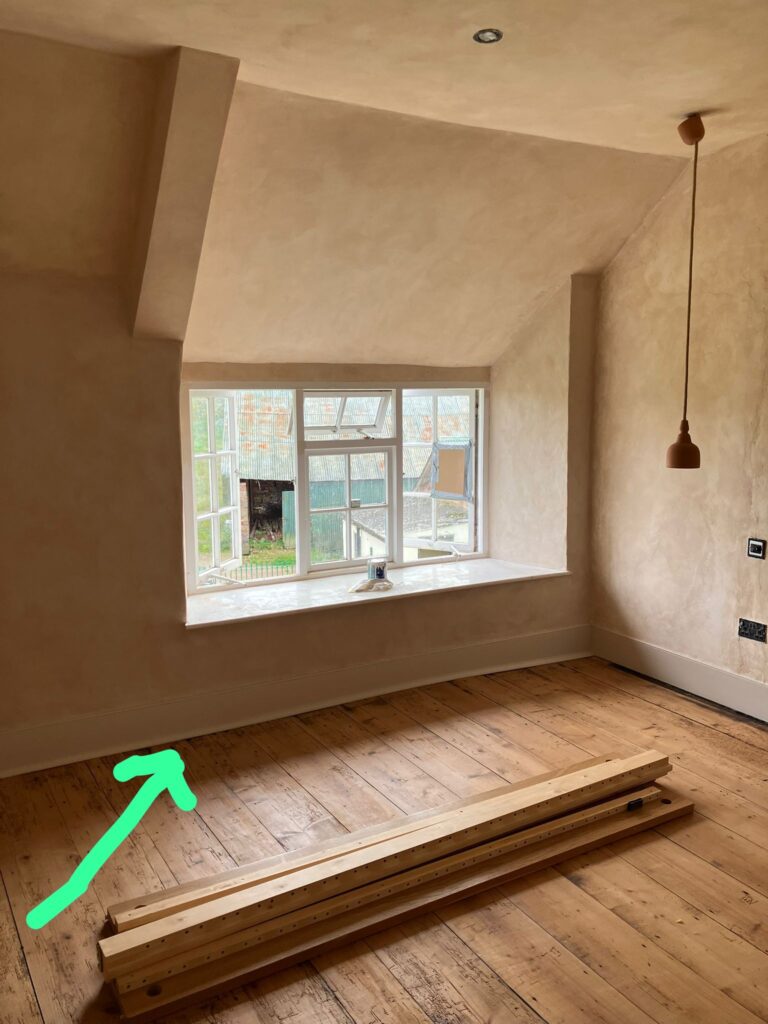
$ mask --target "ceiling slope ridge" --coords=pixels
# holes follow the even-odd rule
[[[452,129],[466,133],[477,133],[479,137],[487,138],[491,136],[512,140],[532,140],[564,146],[578,147],[584,150],[626,154],[641,160],[645,158],[656,160],[683,161],[685,157],[648,150],[639,150],[626,147],[587,142],[564,136],[543,135],[530,132],[515,131],[499,127],[469,124],[465,122],[436,117],[427,116],[393,108],[353,102],[343,99],[290,89],[282,89],[244,78],[238,78],[237,89],[256,89],[304,102],[311,101],[324,105],[336,105],[360,112],[367,112],[372,115],[423,123],[427,125]],[[679,118],[671,117],[670,125],[673,130]]]

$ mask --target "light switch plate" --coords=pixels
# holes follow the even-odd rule
[[[765,559],[766,555],[766,539],[748,538],[747,553],[749,557],[761,559]]]

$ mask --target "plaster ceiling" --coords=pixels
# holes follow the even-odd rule
[[[680,153],[675,122],[688,110],[716,110],[708,123],[712,150],[768,129],[768,1],[759,0],[473,0],[292,0],[55,0],[0,0],[0,27],[138,55],[181,44],[240,57],[242,79],[273,88],[456,123],[647,152]],[[504,40],[492,46],[477,45],[470,37],[476,29],[490,25],[504,30]]]
[[[230,113],[214,189],[184,352],[184,361],[239,362],[416,363],[439,366],[488,365],[500,355],[532,308],[576,272],[600,271],[686,165],[679,159],[476,129],[370,110],[238,83]]]

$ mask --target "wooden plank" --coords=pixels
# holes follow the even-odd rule
[[[99,976],[95,945],[104,920],[103,909],[92,887],[44,929],[35,931],[26,927],[25,918],[28,911],[67,880],[80,858],[56,802],[47,785],[46,773],[36,773],[0,782],[3,828],[0,832],[0,866],[39,1006],[46,1021],[67,1024],[83,1021],[83,1007],[88,1007],[88,1024],[114,1024],[116,1008],[113,995],[103,985]]]
[[[314,740],[333,752],[353,771],[393,803],[404,814],[416,813],[425,807],[433,807],[451,801],[455,796],[448,788],[390,747],[379,737],[370,732],[339,708],[326,708],[299,716],[299,720]]]
[[[430,1024],[430,1020],[410,994],[388,970],[366,942],[361,941],[315,959],[314,964],[331,990],[353,1020],[358,1021],[374,1021],[378,1024]]]
[[[498,884],[503,880],[540,870],[542,866],[586,851],[691,811],[691,802],[671,795],[661,803],[601,821],[534,847],[526,848],[424,886],[413,893],[397,895],[328,922],[323,922],[271,943],[269,952],[246,950],[141,989],[119,994],[123,1013],[130,1018],[154,1012],[161,1007],[185,1003],[231,985],[274,971],[411,917]]]
[[[198,801],[195,810],[210,831],[218,840],[238,865],[252,863],[257,859],[283,853],[282,846],[242,799],[229,787],[219,775],[206,747],[193,741],[184,741],[174,744],[185,763],[185,776]]]
[[[580,722],[589,722],[605,733],[608,742],[624,741],[632,744],[642,737],[643,741],[651,741],[668,753],[674,764],[721,785],[764,808],[768,807],[768,796],[762,779],[708,741],[728,738],[717,735],[714,730],[704,730],[705,735],[697,743],[696,723],[674,724],[673,717],[638,700],[632,705],[619,708],[603,698],[605,687],[590,681],[588,677],[562,666],[547,666],[520,673],[499,673],[497,677],[514,679],[513,685],[539,697],[541,701],[557,705],[568,717]]]
[[[635,1006],[619,991],[555,939],[532,918],[522,912],[497,889],[490,893],[438,911],[438,917],[491,968],[530,1004],[536,1007],[548,1024],[655,1024],[654,1020]],[[494,1021],[493,1015],[485,1020]]]
[[[344,705],[344,711],[357,722],[382,739],[392,748],[433,777],[438,779],[456,795],[465,796],[484,791],[503,784],[505,779],[485,767],[390,704],[383,698],[373,698]]]
[[[165,890],[135,897],[110,906],[108,911],[111,922],[117,931],[124,931],[221,896],[240,890],[343,853],[369,846],[393,836],[405,834],[446,819],[457,809],[520,790],[527,785],[546,781],[562,773],[556,769],[521,783],[507,784],[480,795],[450,801],[435,810],[430,808],[400,820],[392,830],[378,824],[335,837],[313,847],[307,853],[304,849],[281,854]],[[574,771],[610,761],[606,755],[571,765]]]
[[[116,815],[108,800],[99,790],[87,766],[82,763],[50,769],[44,773],[46,785],[64,820],[69,823],[73,843],[80,857],[84,857],[114,822]],[[157,886],[158,880],[154,869],[147,859],[141,845],[132,833],[121,845],[116,855],[108,859],[91,883],[101,903],[105,904],[126,894],[138,897],[144,892]]]
[[[206,751],[220,776],[226,778],[228,785],[286,850],[295,850],[345,834],[347,830],[326,807],[308,792],[254,740],[250,730],[242,728],[195,739],[194,743]]]
[[[570,705],[567,713],[555,704],[559,692],[563,693],[566,701],[574,702],[572,691],[549,690],[544,683],[545,694],[537,697],[532,694],[530,680],[536,678],[535,689],[542,690],[542,679],[519,670],[512,673],[499,674],[493,678],[477,677],[457,681],[456,687],[468,687],[537,722],[561,736],[570,738],[584,749],[594,752],[612,749],[624,755],[642,749],[639,744],[630,742],[604,730],[587,712],[591,705],[585,701]],[[695,802],[698,813],[715,821],[763,848],[768,850],[768,812],[716,782],[695,773],[678,763],[674,769],[675,780]]]
[[[137,829],[144,832],[158,850],[171,870],[177,882],[183,882],[236,866],[234,860],[196,812],[181,811],[166,794],[155,801],[144,816]],[[98,786],[108,798],[117,815],[123,812],[142,782],[119,783],[113,778],[112,769],[121,756],[110,756],[93,759],[89,763]]]
[[[661,835],[655,833],[639,836],[631,843],[619,843],[612,845],[622,857],[693,906],[698,911],[707,915],[764,953],[768,955],[768,901],[763,895],[740,882]]]
[[[582,748],[518,714],[509,708],[500,709],[497,703],[472,690],[467,684],[471,682],[472,676],[426,687],[426,691],[455,712],[468,718],[492,734],[512,744],[521,751],[533,752],[554,767],[565,767],[584,756]]]
[[[566,666],[596,678],[608,685],[656,705],[674,714],[713,728],[719,732],[765,751],[768,750],[768,727],[759,722],[743,718],[736,712],[711,706],[693,695],[684,693],[614,665],[598,657],[570,660]]]
[[[681,823],[680,827],[661,829],[662,833],[680,846],[709,862],[728,875],[768,897],[768,851],[754,844],[717,824],[697,814],[693,816],[690,822]]]
[[[252,727],[260,745],[305,789],[330,810],[345,827],[350,829],[397,818],[400,813],[397,807],[347,766],[332,752],[317,742],[296,719],[280,719]]]
[[[488,1024],[492,1022],[507,1024],[541,1024],[543,1018],[530,1006],[477,955],[434,915],[422,916],[370,937],[367,942],[382,962],[420,1005],[431,1021],[447,1024]],[[364,1015],[360,1020],[370,1019]]]
[[[4,883],[0,876],[0,960],[3,970],[0,980],[0,1024],[34,1024],[43,1020],[37,1002]]]
[[[543,679],[523,669],[512,672],[502,672],[486,678],[484,683],[474,679],[467,680],[467,685],[501,704],[528,718],[591,753],[614,750],[623,757],[638,750],[638,744],[626,740],[605,729],[602,725],[573,709],[562,706],[561,695],[566,701],[573,695],[567,690],[560,691],[554,684],[548,690]]]
[[[658,946],[761,1019],[768,1019],[768,987],[766,983],[766,958],[757,949],[671,892],[656,880],[633,866],[618,854],[615,847],[605,847],[590,854],[561,863],[558,869],[566,878],[619,917],[647,939]]]
[[[659,800],[662,792],[656,787],[646,787],[623,796],[527,829],[391,876],[269,920],[253,927],[241,929],[222,939],[196,946],[181,955],[165,957],[142,965],[139,970],[119,975],[118,982],[119,991],[129,991],[206,964],[244,949],[255,947],[325,920],[330,920],[363,906],[371,906],[378,900],[411,890],[419,889],[438,879],[447,877],[523,848],[541,844],[553,837],[580,830],[585,826],[625,813],[630,802],[646,806]]]
[[[454,802],[452,807],[436,815],[429,812],[402,819],[395,827],[385,829],[377,825],[339,836],[313,847],[307,852],[303,849],[266,858],[254,863],[167,890],[124,901],[109,908],[109,916],[117,931],[122,932],[179,912],[185,909],[288,875],[301,869],[326,862],[347,853],[364,850],[395,837],[412,834],[436,823],[449,820],[450,812],[477,800]],[[494,795],[502,795],[505,790],[494,791]]]
[[[383,843],[315,865],[251,889],[246,889],[103,940],[99,944],[105,975],[110,978],[151,961],[158,953],[179,952],[305,905],[315,898],[329,897],[350,888],[526,826],[654,781],[668,770],[668,759],[652,751],[629,758],[600,764],[548,780],[489,801],[459,809],[447,820],[419,831],[419,845],[414,847],[408,835],[395,837]]]
[[[151,1021],[162,1020],[164,1024],[202,1024],[199,1014],[207,1012],[211,1014],[202,1019],[208,1024],[319,1024],[354,1024],[331,988],[310,963],[303,963],[287,969],[274,976],[265,978],[257,983],[230,990],[214,999],[206,1006],[187,1011],[183,1022],[178,1020],[180,1013],[177,1007],[169,1018],[164,1014],[159,1018],[156,1012],[149,1015]]]
[[[533,673],[548,681],[555,680],[588,702],[590,714],[602,721],[617,735],[633,740],[641,729],[644,743],[650,743],[668,752],[673,761],[711,780],[717,782],[768,810],[768,789],[765,785],[764,774],[768,769],[768,753],[692,721],[675,720],[676,716],[664,712],[643,701],[605,686],[576,671],[563,666],[546,666],[533,669]],[[575,700],[576,707],[583,706],[583,701]]]
[[[421,690],[408,690],[387,695],[388,701],[404,713],[508,781],[516,781],[554,767],[536,754],[522,749],[505,738],[498,736],[462,715],[458,715],[443,703]]]
[[[532,917],[558,941],[659,1024],[678,1024],[682,1021],[694,1021],[699,1024],[759,1024],[758,1018],[664,951],[557,872],[549,869],[528,879],[524,885],[517,881],[501,885],[502,890],[520,910]]]

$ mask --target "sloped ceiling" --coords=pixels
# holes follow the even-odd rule
[[[184,354],[185,361],[411,363],[441,366],[488,365],[505,349],[515,328],[537,303],[573,273],[601,270],[685,165],[682,160],[438,123],[239,84],[235,93],[217,175]]]
[[[0,0],[0,27],[133,54],[151,53],[174,45],[184,45],[240,57],[242,79],[273,88],[446,121],[647,152],[676,154],[680,145],[674,131],[675,120],[687,111],[717,109],[710,123],[709,147],[714,149],[768,129],[768,3],[764,0],[478,0],[472,3],[451,0],[269,0]],[[483,47],[471,41],[474,30],[490,25],[505,30],[501,44]]]

